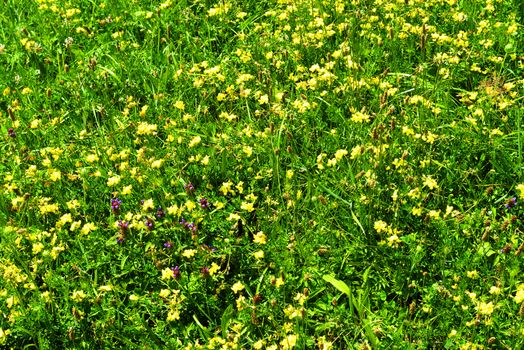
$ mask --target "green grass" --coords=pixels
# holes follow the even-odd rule
[[[455,349],[520,349],[524,332],[523,221],[524,182],[522,129],[524,69],[522,7],[509,0],[455,1],[313,1],[113,1],[4,0],[0,18],[0,126],[0,346],[15,349]]]

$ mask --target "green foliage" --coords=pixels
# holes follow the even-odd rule
[[[513,1],[394,1],[386,0],[170,1],[4,0],[0,18],[0,106],[0,294],[0,346],[15,349],[98,349],[102,348],[187,349],[331,349],[522,348],[524,284],[522,277],[523,211],[520,201],[524,199],[522,109],[524,68],[522,6]]]

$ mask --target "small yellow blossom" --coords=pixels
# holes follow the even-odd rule
[[[231,288],[234,293],[236,294],[243,290],[245,288],[241,281],[237,281]]]
[[[169,268],[164,268],[162,271],[162,275],[161,279],[164,280],[168,280],[172,278],[173,276],[173,271]]]
[[[247,210],[245,211],[251,212],[255,210],[254,205],[253,203],[249,202],[242,202],[241,207],[242,210]]]
[[[466,274],[468,278],[472,278],[473,279],[478,278],[478,271],[474,270],[470,271],[466,271],[468,272]]]
[[[127,185],[129,186],[126,186],[122,189],[121,194],[123,195],[127,195],[131,194],[133,186],[131,185]]]
[[[338,161],[340,161],[344,156],[348,154],[348,151],[344,149],[340,149],[335,152],[335,159]]]
[[[193,257],[196,253],[197,251],[194,249],[187,249],[183,251],[182,256],[184,256],[184,257],[189,259],[189,258]]]
[[[501,290],[500,288],[496,286],[492,286],[489,291],[489,293],[495,295],[499,295],[501,294]]]
[[[159,296],[162,298],[167,298],[170,294],[170,290],[166,289],[163,289],[159,292]]]
[[[280,343],[282,349],[285,350],[293,348],[296,346],[296,341],[297,343],[298,336],[294,334],[288,334],[285,339],[283,339]]]
[[[424,178],[423,185],[427,187],[431,190],[436,189],[438,189],[438,185],[437,181],[430,176],[428,176],[424,175],[423,178]]]
[[[113,177],[108,178],[107,182],[107,186],[111,187],[116,185],[120,183],[121,179],[121,177],[117,175],[115,176],[111,176]]]
[[[168,312],[168,315],[166,320],[170,322],[175,321],[180,319],[180,312],[177,310],[172,310]]]
[[[514,301],[519,304],[523,302],[524,300],[524,284],[520,284],[517,288],[516,294],[514,298]]]
[[[107,292],[111,291],[113,287],[110,285],[104,285],[102,286],[98,287],[99,291],[103,292]]]
[[[217,273],[220,269],[219,265],[214,262],[213,262],[210,268],[209,269],[209,275],[212,276]]]
[[[142,210],[145,211],[152,210],[154,208],[154,204],[153,199],[148,199],[144,201],[142,205]]]
[[[81,230],[81,234],[86,235],[93,231],[94,231],[98,228],[92,223],[85,223]]]
[[[516,187],[516,189],[518,192],[520,198],[524,200],[524,184],[518,184]]]
[[[258,231],[253,237],[253,242],[259,244],[266,244],[267,242],[267,238],[265,234],[261,231]]]
[[[494,310],[494,306],[493,302],[486,303],[484,302],[480,302],[477,306],[477,310],[479,314],[488,316],[492,314]]]
[[[197,145],[201,142],[201,138],[200,136],[196,136],[189,142],[188,147],[190,148],[195,147]]]
[[[253,256],[257,259],[263,259],[265,255],[263,250],[260,250],[253,253]]]
[[[71,299],[76,302],[82,302],[87,296],[84,291],[80,290],[76,290],[78,291],[74,291],[71,296]]]
[[[178,109],[183,111],[185,109],[185,105],[183,101],[177,100],[174,105],[174,107]]]

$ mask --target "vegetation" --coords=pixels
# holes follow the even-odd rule
[[[0,15],[0,309],[0,343],[3,348],[22,349],[516,349],[524,347],[524,210],[523,118],[524,78],[524,14],[518,1],[506,0],[243,0],[94,1],[90,0],[3,0]]]

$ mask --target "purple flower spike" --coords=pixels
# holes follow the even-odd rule
[[[9,128],[8,131],[8,136],[12,138],[16,137],[16,134],[13,128]]]
[[[118,226],[120,227],[121,231],[126,231],[129,227],[129,223],[130,222],[126,221],[119,220]]]
[[[185,185],[184,184],[184,188],[187,193],[191,193],[194,192],[195,188],[193,184],[190,182]]]
[[[517,205],[517,201],[516,197],[512,197],[514,198],[509,199],[505,205],[506,209],[508,209],[508,210],[516,206]]]
[[[208,277],[209,275],[209,269],[208,267],[204,267],[202,268],[201,269],[201,273],[203,276],[204,277]]]
[[[179,279],[180,277],[180,275],[179,266],[174,266],[176,267],[172,267],[171,269],[173,272],[173,276],[175,279]]]
[[[159,218],[159,219],[164,217],[165,216],[165,212],[163,211],[162,207],[158,207],[156,214],[156,217]]]
[[[164,243],[164,247],[168,249],[171,248],[172,248],[173,244],[172,242],[168,241]]]
[[[118,214],[119,208],[120,210],[120,204],[121,206],[122,202],[121,200],[117,198],[113,198],[112,200],[111,198],[111,209],[114,214]]]
[[[145,222],[146,227],[150,230],[153,230],[154,228],[154,223],[153,219],[149,218],[147,218]]]
[[[202,198],[199,200],[201,208],[204,209],[205,209],[209,208],[210,204],[206,198]]]

